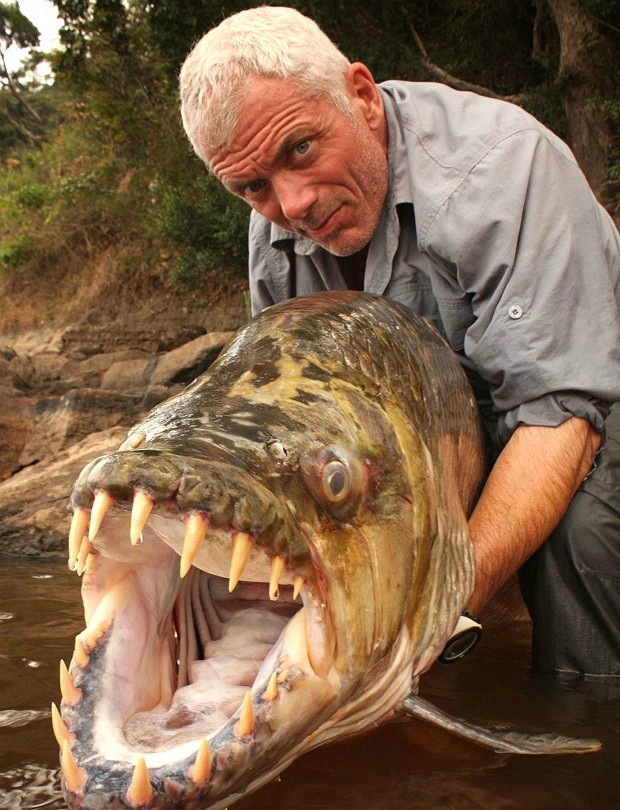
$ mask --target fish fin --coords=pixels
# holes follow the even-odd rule
[[[530,735],[513,731],[503,732],[492,731],[463,721],[444,712],[428,701],[412,693],[403,702],[401,706],[404,711],[417,718],[434,724],[454,734],[500,753],[533,754],[571,754],[592,752],[601,749],[601,743],[593,739],[579,739],[550,734],[542,734]]]

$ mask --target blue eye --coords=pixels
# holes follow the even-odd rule
[[[310,145],[309,141],[305,140],[300,143],[295,147],[295,151],[299,154],[302,155],[306,153],[309,149]]]
[[[250,193],[255,194],[259,192],[263,188],[264,184],[264,180],[257,180],[248,184],[246,188]]]

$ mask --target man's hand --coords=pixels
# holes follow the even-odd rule
[[[600,436],[586,420],[573,417],[556,427],[521,426],[513,434],[495,464],[469,521],[469,526],[476,562],[476,582],[474,592],[467,604],[469,610],[477,616],[488,600],[501,586],[544,542],[560,521],[579,485],[591,467],[594,456],[600,445]]]

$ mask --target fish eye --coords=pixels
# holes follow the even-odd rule
[[[350,477],[348,468],[342,461],[334,459],[327,463],[323,470],[322,479],[323,491],[326,499],[333,503],[340,503],[346,498],[350,490]]]

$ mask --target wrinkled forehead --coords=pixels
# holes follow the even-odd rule
[[[273,111],[280,110],[285,111],[290,108],[304,108],[307,103],[316,103],[337,109],[337,105],[328,91],[315,87],[308,87],[301,82],[293,79],[286,79],[270,76],[249,76],[247,81],[241,89],[237,99],[237,105],[240,119],[234,133],[238,135],[238,130],[243,127],[245,121],[251,120],[266,109]]]
[[[319,116],[342,114],[333,100],[323,93],[310,91],[294,81],[271,77],[251,77],[236,102],[236,112],[234,124],[229,129],[220,146],[205,151],[210,171],[219,176],[223,166],[254,154],[267,155],[277,150],[290,134],[298,127],[308,126]]]

